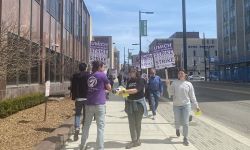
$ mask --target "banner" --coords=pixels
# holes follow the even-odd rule
[[[150,50],[153,55],[154,59],[155,68],[158,69],[168,68],[175,67],[175,60],[173,48],[173,44],[172,41],[166,41],[162,43],[159,43],[153,47],[153,50]]]
[[[147,36],[147,20],[141,20],[140,25],[141,30],[140,28],[141,31],[141,36]]]
[[[89,62],[91,63],[93,61],[97,60],[102,61],[106,66],[108,63],[108,43],[101,42],[97,41],[91,41],[90,51],[89,56]]]
[[[143,70],[144,69],[153,68],[154,66],[154,60],[153,62],[154,59],[152,54],[150,53],[145,53],[141,55],[141,64],[142,62],[141,66]]]

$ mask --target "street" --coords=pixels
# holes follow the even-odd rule
[[[219,122],[228,127],[237,131],[241,134],[250,138],[250,85],[241,84],[223,83],[225,84],[198,82],[193,83],[195,90],[198,102],[204,114],[214,120]]]
[[[242,142],[244,140],[249,142],[250,136],[250,117],[246,117],[250,115],[250,86],[246,84],[223,83],[199,82],[193,82],[195,90],[196,96],[203,114],[201,117],[193,117],[193,120],[190,124],[190,140],[194,146],[201,150],[211,150],[216,149],[231,150],[238,149],[240,150],[245,149],[249,149],[246,143]],[[158,109],[158,113],[164,117],[168,121],[173,123],[173,127],[174,125],[173,113],[171,100],[164,98],[162,98]]]

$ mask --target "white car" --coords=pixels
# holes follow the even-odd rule
[[[192,76],[188,76],[188,80],[195,81],[204,81],[205,79],[206,78],[199,75],[190,75]]]

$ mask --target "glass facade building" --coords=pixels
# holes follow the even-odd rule
[[[0,0],[0,20],[1,24],[0,33],[4,25],[8,27],[12,27],[8,34],[16,38],[14,42],[24,42],[29,44],[24,50],[16,49],[16,51],[20,51],[19,58],[30,57],[35,55],[38,58],[31,62],[28,59],[25,63],[29,64],[30,67],[24,71],[18,70],[18,64],[17,66],[17,71],[10,73],[8,71],[6,77],[0,77],[0,100],[6,93],[6,87],[8,91],[8,86],[32,85],[35,84],[40,85],[49,80],[50,82],[58,84],[58,85],[63,84],[69,81],[71,76],[78,68],[78,64],[81,62],[88,62],[88,50],[90,45],[91,33],[91,21],[89,12],[83,0]],[[8,64],[6,67],[14,67]]]
[[[217,25],[218,47],[219,62],[220,78],[221,80],[232,81],[237,81],[250,82],[250,0],[217,0]]]
[[[32,45],[27,51],[39,54],[40,60],[27,71],[25,72],[20,72],[14,77],[11,75],[7,75],[7,85],[29,84],[34,83],[43,83],[48,80],[52,82],[59,82],[68,81],[71,75],[77,68],[77,63],[88,60],[87,51],[89,47],[90,35],[90,15],[85,5],[83,0],[1,0],[1,21],[10,25],[15,24],[17,29],[11,31],[15,35],[29,41],[33,45],[37,45],[36,48]]]

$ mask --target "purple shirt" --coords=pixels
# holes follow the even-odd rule
[[[105,85],[109,84],[109,81],[107,77],[104,72],[99,72],[97,71],[89,76],[88,81],[88,89],[87,100],[86,104],[89,105],[102,105],[106,103],[106,96],[105,89]]]

